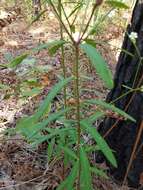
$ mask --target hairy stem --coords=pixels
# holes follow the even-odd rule
[[[95,3],[92,10],[91,14],[87,23],[83,32],[83,33],[80,38],[80,42],[82,40],[88,29],[91,21],[94,15],[94,13],[96,9],[96,8],[99,6]]]
[[[74,40],[72,36],[64,23],[63,20],[61,20],[60,16],[56,8],[52,2],[51,0],[49,0],[49,1],[54,13],[55,13],[55,15],[59,21],[62,25],[64,29],[68,35],[72,42],[74,42]]]
[[[79,84],[80,86],[79,81],[79,45],[75,43],[74,45],[75,47],[75,69],[74,73],[75,77],[75,91],[76,107],[76,113],[77,129],[77,133],[78,137],[77,142],[77,155],[79,159],[79,164],[78,177],[77,186],[77,190],[80,190],[80,183],[81,171],[80,156],[80,149],[81,133],[80,118],[80,99]]]
[[[66,77],[66,73],[65,58],[65,54],[63,45],[62,44],[61,51],[61,64],[63,72],[64,80]],[[67,106],[67,92],[66,85],[63,90],[64,98],[64,107],[66,110]],[[62,2],[63,1],[59,0],[58,5],[58,9],[60,18],[62,21]],[[64,40],[63,33],[63,26],[61,22],[60,23],[60,34],[61,40]],[[67,113],[65,113],[66,119],[67,117]]]
[[[64,46],[62,44],[61,51],[61,62],[62,70],[64,78],[65,80],[66,76],[66,72],[65,61]],[[65,85],[63,89],[64,106],[65,110],[67,107],[67,90]],[[61,21],[62,19],[62,0],[59,0],[58,3],[58,10],[60,18]],[[63,33],[63,26],[61,22],[60,23],[60,36],[61,40],[64,40]],[[65,166],[63,162],[63,170],[62,168],[63,172],[63,181],[65,177]],[[66,111],[65,116],[67,119],[67,113]]]

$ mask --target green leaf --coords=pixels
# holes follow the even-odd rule
[[[67,189],[68,186],[68,190],[73,190],[73,186],[76,178],[77,176],[79,165],[79,161],[77,161],[74,165],[72,169],[70,174],[69,175],[65,180],[65,181],[62,182],[56,190],[63,190]]]
[[[35,135],[35,138],[31,141],[28,142],[31,143],[32,148],[35,148],[40,144],[46,141],[47,141],[47,136],[39,134],[38,133],[36,137]]]
[[[85,101],[89,104],[90,103],[91,104],[95,104],[100,106],[104,108],[112,111],[116,113],[117,113],[125,118],[130,120],[134,122],[136,122],[136,120],[132,117],[120,109],[109,103],[107,103],[101,100],[97,100],[93,99],[95,100],[89,100]]]
[[[9,63],[4,65],[0,65],[0,67],[9,68],[13,68],[17,66],[22,63],[22,61],[28,57],[28,54],[25,54],[21,55],[15,58]]]
[[[6,90],[10,89],[10,86],[0,83],[0,90]]]
[[[76,130],[73,128],[62,128],[60,129],[55,129],[50,133],[52,134],[47,135],[47,140],[48,140],[54,137],[55,136],[59,136],[64,132],[68,131],[69,130]],[[45,130],[47,131],[47,127]]]
[[[70,110],[70,108],[68,108],[64,110],[61,110],[58,112],[51,114],[48,118],[43,121],[39,123],[35,123],[35,119],[32,118],[34,117],[26,117],[19,120],[16,126],[16,130],[22,133],[22,135],[23,135],[29,140],[33,137],[37,135],[38,132],[42,130],[51,122],[52,122],[57,119],[61,116],[65,114],[66,112]]]
[[[110,148],[106,142],[103,138],[99,133],[95,127],[94,127],[88,122],[84,120],[80,122],[82,127],[89,133],[96,142],[102,152],[109,162],[115,167],[117,167],[117,163],[115,158]]]
[[[70,29],[74,34],[76,30],[75,25],[71,25],[70,28]]]
[[[37,62],[36,58],[30,57],[31,56],[28,57],[22,61],[23,66],[28,66],[29,65],[33,67],[33,65],[34,67],[36,62]]]
[[[69,83],[73,78],[74,77],[70,77],[57,83],[52,89],[43,102],[40,106],[38,110],[33,116],[35,119],[36,120],[37,120],[41,117],[46,113],[47,108],[52,101],[55,97],[61,90],[61,89]]]
[[[62,151],[63,149],[64,153],[69,154],[67,155],[71,157],[76,160],[78,159],[78,158],[74,152],[75,151],[73,151],[69,148],[66,146],[65,147],[61,146],[60,147]]]
[[[107,180],[108,178],[108,177],[106,173],[101,169],[98,169],[98,168],[94,166],[95,167],[91,167],[90,170],[91,172],[96,174],[97,176],[106,178]]]
[[[88,44],[96,48],[96,44],[95,40],[91,39],[85,39],[84,41]]]
[[[91,45],[90,45],[86,43],[82,44],[81,43],[81,47],[85,52],[89,58],[90,58],[91,62],[96,69],[96,71],[104,82],[107,87],[111,89],[112,87],[113,89],[113,83],[111,71],[109,69],[106,62],[105,61],[98,51],[97,52],[96,48]]]
[[[78,11],[83,5],[83,3],[81,2],[77,4],[68,16],[69,19],[76,11]]]
[[[32,24],[39,20],[42,15],[44,15],[47,10],[48,9],[44,10],[36,16],[36,19],[35,17],[31,23],[30,23],[29,27],[32,25],[34,25]]]
[[[41,86],[39,82],[36,78],[33,78],[23,81],[23,87],[22,85],[21,90],[23,90],[23,88],[25,92],[25,89],[24,88],[26,88],[27,86],[30,87],[40,87]]]
[[[128,6],[124,3],[120,1],[114,0],[106,0],[105,3],[106,3],[114,8],[121,9],[129,9],[129,6]]]
[[[89,122],[92,123],[96,121],[98,119],[104,116],[105,114],[105,113],[100,111],[96,111],[96,113],[92,115],[87,118],[84,119],[84,120]]]
[[[41,93],[42,89],[40,88],[33,88],[33,89],[26,91],[24,91],[20,94],[24,97],[32,97],[36,96]]]
[[[38,122],[40,118],[44,117],[47,113],[48,109],[49,111],[49,106],[50,106],[52,101],[62,88],[69,83],[72,79],[72,77],[70,77],[66,79],[61,81],[55,85],[48,95],[47,96],[43,102],[39,107],[36,113],[29,117],[22,118],[17,124],[17,129],[19,128],[23,128],[23,129],[27,126],[31,126],[31,127]]]
[[[27,27],[26,29],[29,29],[35,22],[39,20],[42,15],[44,15],[44,13],[48,11],[47,10],[46,8],[45,10],[41,11],[32,21]]]
[[[9,52],[8,52],[4,54],[4,58],[9,62],[12,61],[13,57],[11,53]]]
[[[81,183],[80,181],[81,185],[81,190],[93,190],[92,185],[92,181],[90,169],[90,164],[86,153],[83,147],[80,147],[80,153],[81,169]]]
[[[30,129],[33,127],[34,123],[34,121],[32,117],[24,117],[20,119],[19,119],[17,123],[16,124],[16,131],[20,132],[20,133],[26,137],[29,137],[33,131]]]
[[[61,43],[60,43],[56,45],[51,47],[50,49],[49,47],[49,52],[50,56],[53,56],[57,51],[64,43],[65,42]]]
[[[44,49],[48,49],[51,54],[53,55],[57,50],[59,48],[64,44],[67,43],[65,41],[61,40],[55,40],[57,41],[53,41],[48,43],[42,44],[38,46],[37,47],[32,49],[33,53],[34,52],[40,51]]]
[[[48,124],[56,120],[60,117],[62,116],[67,112],[71,110],[70,108],[66,108],[66,109],[58,111],[58,112],[50,114],[48,118],[43,120],[41,123],[36,123],[38,124],[31,126],[33,125],[29,126],[29,127],[31,131],[31,134],[28,134],[31,136],[28,138],[32,138],[32,136],[36,135],[39,131],[43,130]],[[59,129],[54,129],[54,133],[57,133],[56,131],[58,131],[58,133],[60,132]],[[62,130],[61,131],[62,133]]]
[[[47,153],[48,158],[48,162],[50,162],[52,156],[54,149],[53,151],[55,143],[55,138],[53,138],[49,144],[48,146]]]
[[[89,146],[88,144],[85,149],[87,153],[88,151],[88,153],[91,152],[95,152],[100,150],[99,146],[97,145]]]

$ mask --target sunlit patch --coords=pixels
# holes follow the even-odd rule
[[[7,17],[8,15],[8,13],[6,11],[0,10],[0,19],[3,19]]]
[[[13,40],[9,40],[5,42],[5,45],[10,46],[18,47],[17,46],[19,45],[17,41]]]
[[[41,27],[37,28],[33,28],[29,29],[29,33],[32,35],[37,35],[43,33],[41,32],[45,32],[45,27]]]

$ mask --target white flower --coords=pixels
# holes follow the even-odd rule
[[[135,42],[138,37],[138,34],[135,32],[131,32],[131,34],[129,36],[130,40],[134,42]]]
[[[143,92],[143,86],[141,86],[140,89],[141,92]]]
[[[73,37],[76,43],[77,42],[78,42],[80,37],[80,33],[79,32],[75,32],[74,34],[73,32]]]
[[[112,10],[108,15],[108,17],[112,18],[113,17],[115,16],[116,12],[116,10]]]

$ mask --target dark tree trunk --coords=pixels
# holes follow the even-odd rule
[[[35,18],[36,17],[38,16],[41,9],[41,0],[33,0],[34,14]]]
[[[115,102],[115,105],[125,111],[130,115],[135,118],[137,122],[135,123],[128,121],[118,121],[117,119],[107,118],[102,123],[99,128],[101,134],[106,136],[105,138],[110,146],[115,152],[118,163],[118,167],[119,168],[115,169],[110,166],[110,171],[114,177],[118,180],[123,181],[129,162],[139,129],[143,120],[143,94],[140,90],[133,93],[127,95]],[[115,86],[107,96],[107,102],[113,101],[128,91],[130,90],[125,87],[126,86],[133,88],[137,88],[143,86],[143,60],[140,65],[140,60],[137,52],[133,44],[127,35],[134,31],[138,34],[137,45],[142,58],[143,56],[143,0],[137,0],[133,13],[131,23],[127,28],[127,32],[126,32],[122,48],[132,53],[135,56],[131,56],[123,52],[121,52],[117,66],[114,80]],[[130,186],[138,187],[140,181],[143,176],[143,146],[141,149],[141,145],[143,142],[143,136],[142,134],[139,142],[136,153],[136,157],[134,159],[128,175],[128,181]],[[114,125],[114,127],[107,136],[107,131]],[[139,73],[137,71],[139,67]],[[137,72],[137,78],[135,76]]]

